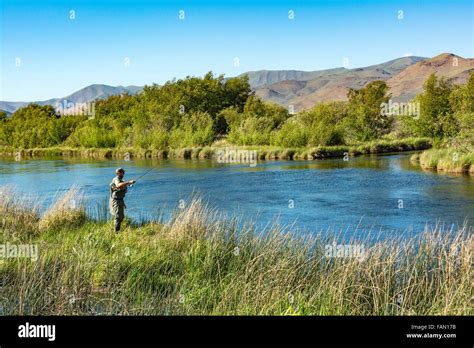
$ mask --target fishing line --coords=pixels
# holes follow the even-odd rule
[[[136,179],[134,184],[128,186],[131,188],[131,189],[129,193],[129,194],[133,193],[134,190],[133,189],[138,180],[142,178],[149,173],[155,169],[156,168],[151,168],[151,169],[147,171]]]

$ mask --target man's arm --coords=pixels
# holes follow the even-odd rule
[[[126,181],[119,183],[115,186],[117,188],[115,189],[120,189],[127,186],[134,184],[137,181],[133,180],[128,180],[130,181]]]

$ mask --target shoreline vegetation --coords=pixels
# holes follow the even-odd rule
[[[0,245],[7,245],[8,250],[17,245],[37,246],[36,258],[3,256],[0,260],[0,304],[4,315],[473,315],[470,300],[471,289],[472,227],[464,226],[448,229],[436,226],[408,239],[396,238],[378,240],[360,239],[342,240],[340,234],[327,235],[317,234],[309,236],[275,224],[258,231],[253,224],[240,225],[237,217],[226,217],[211,209],[198,197],[192,197],[184,209],[177,209],[169,222],[139,224],[127,221],[123,233],[113,234],[110,222],[88,218],[79,190],[74,188],[58,197],[45,214],[39,215],[34,199],[15,193],[10,187],[0,187],[0,232]],[[340,244],[364,247],[359,255],[327,253],[327,247]]]
[[[289,148],[274,146],[235,146],[221,142],[217,145],[198,147],[191,147],[179,149],[155,150],[135,148],[82,148],[60,147],[25,149],[17,149],[6,147],[0,148],[0,156],[16,157],[15,156],[36,158],[49,157],[73,157],[97,159],[143,159],[147,158],[156,159],[211,159],[216,158],[219,151],[228,150],[241,150],[256,151],[256,159],[261,160],[307,160],[342,157],[347,156],[356,156],[366,154],[393,153],[399,152],[423,150],[431,148],[431,141],[427,138],[408,138],[408,139],[372,141],[357,145],[319,146],[315,147]]]
[[[457,85],[432,73],[424,84],[424,90],[408,103],[392,102],[388,85],[383,81],[373,81],[359,89],[349,89],[346,100],[320,103],[308,110],[299,110],[263,101],[251,90],[247,76],[225,79],[210,72],[201,78],[195,77],[169,81],[163,85],[145,86],[142,92],[135,95],[117,95],[94,101],[93,115],[84,114],[78,105],[70,109],[59,111],[50,105],[30,104],[17,110],[10,116],[0,111],[0,155],[32,157],[59,156],[71,156],[91,158],[155,158],[197,159],[212,158],[225,147],[238,150],[256,150],[257,160],[272,159],[305,160],[418,150],[435,149],[412,159],[425,169],[456,173],[471,173],[474,142],[474,71],[470,75],[464,85]],[[452,158],[447,153],[459,153]],[[400,103],[408,107],[400,109]]]
[[[412,162],[417,163],[425,170],[432,170],[440,172],[456,174],[467,174],[474,175],[474,152],[459,152],[453,149],[431,149],[418,154],[412,155],[411,160]]]

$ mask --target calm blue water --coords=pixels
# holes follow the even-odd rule
[[[4,159],[0,161],[0,185],[13,184],[17,190],[39,196],[45,208],[57,194],[75,184],[82,188],[91,207],[108,198],[108,185],[114,175],[114,169],[120,165],[126,169],[126,179],[137,177],[151,168],[156,168],[144,177],[129,192],[126,199],[128,216],[136,219],[157,215],[159,210],[165,220],[182,199],[186,203],[194,192],[200,194],[210,205],[223,213],[240,215],[243,221],[255,220],[259,225],[264,225],[276,218],[283,224],[294,223],[297,227],[311,231],[349,229],[382,229],[389,233],[423,230],[426,224],[433,225],[438,221],[448,226],[461,225],[467,219],[472,221],[474,210],[474,180],[468,176],[445,175],[422,171],[410,163],[408,154],[357,157],[346,161],[339,159],[317,161],[275,161],[259,162],[255,168],[245,164],[219,164],[212,161],[173,160],[151,161],[102,161],[70,159],[12,161]]]

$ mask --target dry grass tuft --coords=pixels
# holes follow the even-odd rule
[[[77,187],[72,187],[62,195],[58,197],[41,218],[38,225],[40,231],[51,229],[78,227],[86,221],[86,216],[84,204],[84,199],[83,195]]]
[[[29,235],[37,233],[37,223],[39,219],[39,205],[37,201],[25,195],[20,194],[15,191],[13,186],[0,186],[0,227],[9,235],[13,234],[20,235]]]

